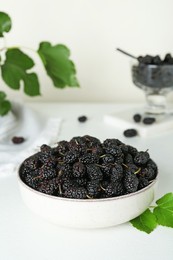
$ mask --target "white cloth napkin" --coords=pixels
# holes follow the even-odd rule
[[[42,122],[38,120],[38,118],[35,113],[26,107],[19,105],[15,111],[15,115],[17,115],[17,119],[19,124],[17,130],[15,127],[13,132],[7,132],[6,138],[3,131],[3,138],[0,137],[0,178],[13,174],[16,172],[19,166],[23,161],[25,159],[31,155],[39,151],[39,147],[43,144],[53,145],[58,142],[58,137],[62,120],[61,118],[50,118],[46,121]],[[11,140],[12,136],[23,136],[27,140],[20,144],[13,144]]]

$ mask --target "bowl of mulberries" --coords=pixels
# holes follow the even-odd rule
[[[125,144],[118,139],[112,138],[101,141],[97,138],[89,135],[73,137],[70,141],[63,140],[59,141],[53,148],[43,143],[38,152],[25,159],[20,166],[18,174],[19,185],[22,197],[27,206],[38,215],[53,223],[63,226],[75,228],[100,228],[113,226],[124,223],[138,216],[145,211],[154,199],[158,173],[158,167],[151,157],[148,151],[140,151],[136,148],[130,145]]]
[[[157,94],[161,91],[167,93],[173,89],[173,58],[170,53],[166,54],[164,59],[161,59],[159,55],[155,56],[148,55],[144,56],[140,56],[137,58],[138,62],[138,63],[132,66],[132,77],[134,84],[140,88],[145,89],[143,90],[152,92],[151,91]]]

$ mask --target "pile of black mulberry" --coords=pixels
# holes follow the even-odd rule
[[[76,199],[88,199],[116,197],[135,192],[147,186],[156,178],[158,170],[155,162],[150,157],[149,153],[146,151],[139,151],[135,148],[129,145],[127,145],[117,139],[107,139],[102,142],[98,139],[88,135],[80,137],[75,137],[68,141],[60,141],[55,148],[44,144],[40,147],[40,151],[27,159],[23,162],[20,168],[20,176],[24,183],[36,190],[43,193],[61,197]]]
[[[173,84],[173,57],[168,53],[162,61],[159,55],[155,56],[147,55],[143,57],[141,56],[138,57],[138,64],[133,66],[132,69],[132,77],[134,84],[141,88],[145,88],[146,87],[154,89],[156,92],[161,89],[166,88],[172,88]]]

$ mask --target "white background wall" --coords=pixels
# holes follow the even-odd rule
[[[42,92],[42,97],[32,98],[32,99],[25,96],[21,90],[20,92],[11,90],[0,81],[1,88],[7,91],[10,98],[20,98],[31,101],[86,101],[125,102],[144,101],[144,93],[132,84],[130,72],[130,59],[114,50],[119,47],[137,56],[140,55],[150,54],[154,55],[159,54],[163,57],[165,53],[173,53],[173,0],[0,0],[0,10],[8,13],[12,17],[13,27],[10,33],[6,35],[8,46],[25,46],[37,49],[39,42],[46,40],[54,44],[58,43],[62,43],[68,46],[72,53],[71,57],[76,65],[81,88],[68,88],[61,90],[53,87],[51,80],[47,77],[41,64],[36,55],[31,52],[27,52],[35,59],[37,64],[36,69],[38,71]],[[169,100],[173,102],[173,92],[169,96]]]

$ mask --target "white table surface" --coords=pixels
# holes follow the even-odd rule
[[[80,230],[63,228],[47,222],[30,211],[23,202],[19,191],[16,174],[11,175],[0,179],[0,260],[79,260],[111,260],[115,259],[120,260],[130,260],[134,259],[143,260],[149,259],[156,260],[173,260],[173,229],[164,227],[159,227],[149,235],[137,230],[128,223],[123,224],[112,228],[93,230]],[[156,199],[168,192],[173,192],[173,130],[156,137],[144,138],[139,137],[131,138],[125,138],[122,133],[122,129],[104,123],[103,116],[108,113],[112,113],[124,105],[109,104],[49,103],[31,103],[27,105],[37,113],[39,117],[45,119],[53,116],[64,118],[59,136],[59,140],[69,140],[74,136],[89,134],[97,137],[103,140],[107,138],[117,138],[126,143],[134,146],[141,150],[149,150],[151,158],[155,160],[159,167],[159,184]],[[77,121],[77,117],[81,115],[88,115],[88,121],[82,124]]]

